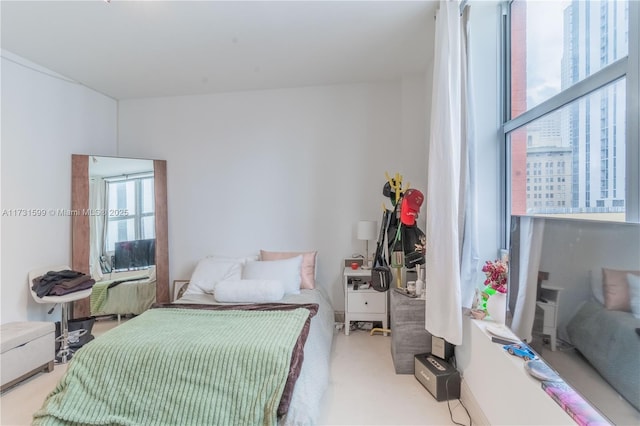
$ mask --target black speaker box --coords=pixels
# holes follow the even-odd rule
[[[438,401],[442,401],[456,399],[460,399],[460,375],[458,371],[445,361],[429,353],[415,355],[415,366],[414,373],[416,378],[432,395]]]

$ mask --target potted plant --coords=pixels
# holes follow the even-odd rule
[[[504,324],[506,311],[506,297],[508,277],[508,262],[497,259],[493,261],[486,261],[482,268],[482,272],[484,272],[486,276],[484,283],[486,286],[483,292],[483,296],[486,300],[486,310],[490,317],[497,323]]]

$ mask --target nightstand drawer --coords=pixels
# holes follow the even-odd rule
[[[348,297],[348,304],[347,308],[350,313],[386,313],[385,298],[386,293],[378,292],[354,291],[356,292],[349,292]]]

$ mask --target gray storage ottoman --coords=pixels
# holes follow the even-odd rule
[[[53,322],[13,322],[0,325],[0,363],[2,367],[0,373],[0,390],[4,390],[24,379],[43,370],[48,372],[53,371],[55,355],[55,327]]]

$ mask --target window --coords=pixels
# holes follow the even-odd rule
[[[116,242],[155,238],[154,188],[154,177],[150,176],[143,176],[108,182],[107,188],[108,200],[107,209],[108,215],[106,243],[106,252],[113,253]]]
[[[511,3],[510,62],[512,83],[510,89],[512,104],[511,118],[515,118],[522,113],[540,104],[616,61],[628,55],[629,47],[627,38],[621,35],[628,33],[628,1],[569,0],[537,1],[517,0]],[[622,18],[614,22],[613,16]]]
[[[506,177],[508,215],[548,215],[576,218],[637,222],[640,217],[640,179],[637,171],[640,158],[638,111],[639,61],[638,28],[629,28],[629,20],[640,15],[640,2],[567,0],[550,2],[515,0],[509,3],[506,28],[505,71],[505,120],[503,128],[506,146]],[[545,185],[544,198],[564,201],[539,203],[529,196],[530,189],[519,177],[531,168],[545,182],[567,182],[562,185]]]

